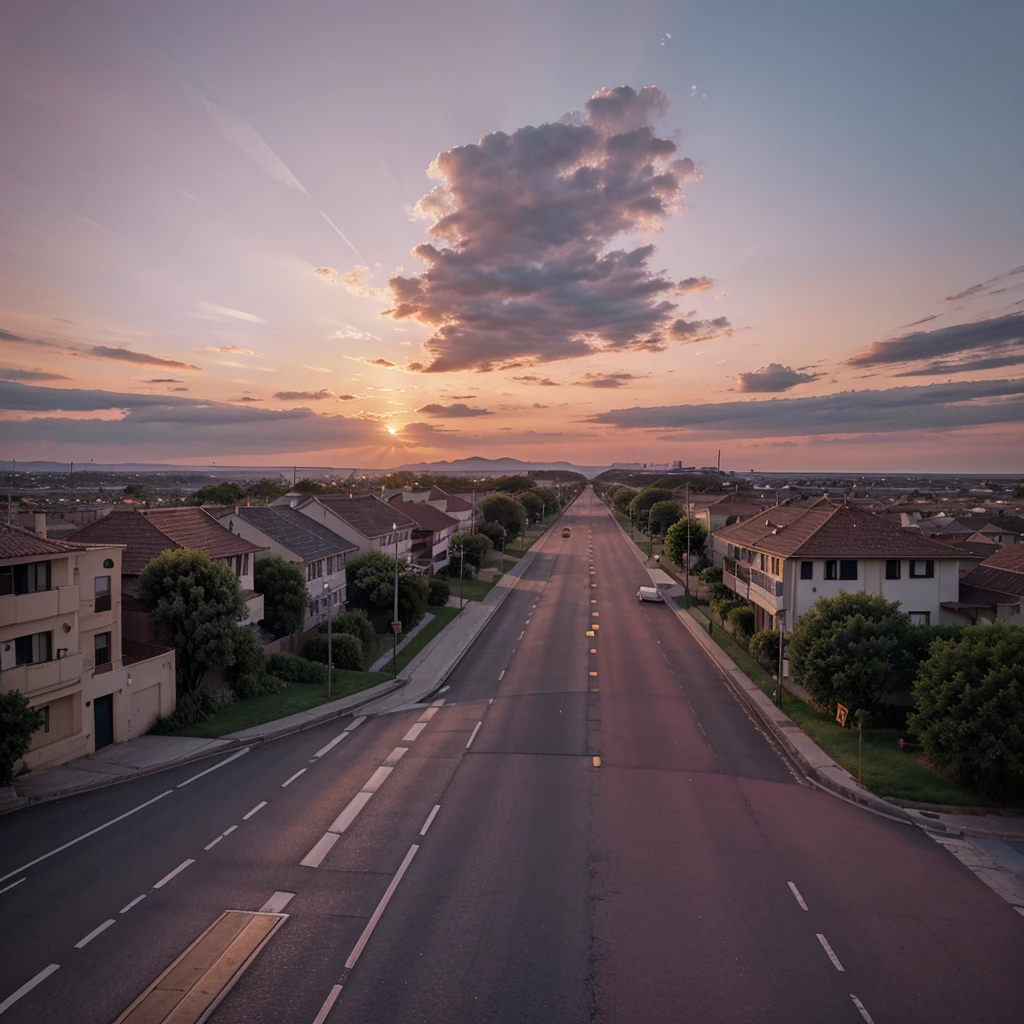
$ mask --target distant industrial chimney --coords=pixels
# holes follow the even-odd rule
[[[36,534],[43,538],[47,538],[47,532],[46,513],[37,511],[33,516],[33,529]]]

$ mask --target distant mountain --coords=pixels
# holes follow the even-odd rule
[[[410,463],[397,467],[396,471],[431,473],[442,475],[468,475],[491,476],[518,473],[553,471],[566,471],[580,473],[588,478],[592,478],[605,470],[608,466],[582,466],[566,462],[553,462],[525,461],[513,458],[490,459],[482,457],[470,457],[450,461],[444,460],[436,462]]]

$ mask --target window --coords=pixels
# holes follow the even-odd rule
[[[95,662],[96,668],[111,663],[111,632],[106,632],[94,635]]]
[[[901,561],[898,559],[886,559],[885,575],[885,579],[890,580],[897,580],[901,578]]]
[[[910,578],[934,578],[934,560],[911,560],[910,565]]]
[[[50,733],[50,706],[47,705],[38,709],[42,715],[42,722],[41,731],[44,733]]]
[[[42,632],[15,638],[15,649],[16,655],[15,662],[17,666],[44,662],[52,660],[52,632]]]
[[[838,564],[837,560],[832,559],[825,561],[825,573],[824,578],[827,580],[838,580]]]
[[[335,572],[334,566],[335,560],[333,556],[329,556],[327,559],[327,574],[331,575]]]
[[[761,571],[767,571],[767,560],[765,554],[761,553],[760,556],[760,567]]]
[[[802,561],[800,567],[800,578],[803,580],[813,580],[813,561]]]
[[[111,610],[112,605],[111,590],[111,576],[101,576],[95,578],[94,585],[94,612],[103,612]]]
[[[776,557],[771,557],[771,573],[776,576],[782,576],[782,560]]]
[[[857,560],[843,560],[839,561],[839,580],[857,580],[858,576],[857,565]]]
[[[930,625],[930,611],[910,611],[909,615],[912,625],[917,626],[925,626]]]
[[[14,594],[19,595],[51,590],[51,583],[50,562],[45,561],[12,566],[7,566],[0,568],[0,595]]]

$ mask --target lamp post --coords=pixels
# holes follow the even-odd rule
[[[397,677],[397,656],[398,636],[401,629],[401,624],[398,618],[398,587],[399,573],[398,550],[398,529],[397,524],[393,522],[393,528],[395,540],[395,563],[394,596],[392,629],[393,633],[393,678]]]
[[[502,527],[503,530],[502,541],[500,552],[500,570],[499,574],[503,576],[503,561],[507,532],[506,528]]]
[[[690,558],[691,557],[690,542],[690,513],[689,490],[689,482],[687,479],[685,497],[686,505],[686,520],[687,524],[686,539],[685,591],[687,598],[689,598]]]
[[[653,536],[651,530],[651,513],[653,509],[653,505],[648,511],[647,524],[647,528],[649,543],[648,561],[650,560],[653,549]]]
[[[464,590],[464,543],[460,545],[460,610],[462,610],[464,606],[463,592]]]
[[[782,692],[783,688],[783,647],[784,625],[784,611],[780,608],[776,614],[776,624],[778,636],[779,659],[778,664],[778,676],[776,692],[776,702],[778,707],[782,709],[783,703],[783,696]]]
[[[328,661],[327,694],[329,699],[332,697],[333,658],[332,635],[332,617],[331,596],[329,582],[325,581],[323,584],[323,590],[327,603],[327,625]]]

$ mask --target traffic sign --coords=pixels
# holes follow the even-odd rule
[[[845,727],[849,710],[847,707],[837,702],[836,720],[841,726]]]

